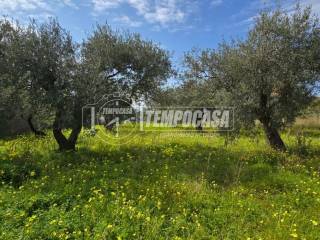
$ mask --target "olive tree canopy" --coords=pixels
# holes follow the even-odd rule
[[[246,40],[221,44],[217,50],[206,50],[200,53],[194,52],[187,54],[185,59],[187,68],[186,76],[210,83],[212,92],[224,91],[226,96],[220,100],[236,108],[236,122],[243,126],[249,127],[253,125],[255,120],[259,120],[263,126],[267,137],[271,146],[276,149],[285,150],[285,146],[279,134],[279,129],[293,122],[298,115],[309,105],[314,98],[313,94],[320,78],[320,26],[318,18],[312,15],[311,8],[303,9],[298,5],[293,13],[287,13],[281,10],[269,11],[264,11],[256,18],[254,26],[248,33]]]
[[[31,116],[34,111],[38,112],[44,108],[55,117],[52,124],[54,136],[61,150],[74,150],[82,125],[82,107],[99,99],[106,94],[118,91],[126,93],[133,101],[142,98],[147,99],[159,89],[173,73],[168,53],[159,46],[151,41],[142,40],[138,34],[114,31],[107,25],[98,25],[89,37],[80,45],[74,42],[69,32],[62,28],[56,19],[52,19],[47,22],[40,24],[32,20],[28,26],[18,25],[14,26],[8,21],[0,21],[0,63],[1,95],[5,96],[6,106],[9,110],[13,97],[16,103],[20,98],[19,106],[27,105],[24,110],[29,111]],[[67,128],[71,128],[71,135],[67,138],[62,131]]]

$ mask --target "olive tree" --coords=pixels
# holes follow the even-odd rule
[[[37,135],[44,135],[44,133],[36,128],[34,121],[34,117],[44,119],[44,116],[41,116],[46,107],[38,100],[32,90],[34,85],[29,76],[28,58],[30,57],[30,51],[27,51],[28,47],[28,33],[27,29],[23,28],[19,23],[12,20],[2,19],[0,23],[0,79],[1,101],[0,106],[2,110],[2,120],[7,123],[12,119],[24,119],[29,125],[31,131]]]
[[[187,77],[204,80],[208,82],[213,92],[224,91],[225,97],[221,99],[236,108],[236,120],[241,126],[251,127],[257,119],[262,124],[270,145],[273,149],[286,150],[285,145],[279,133],[280,129],[294,122],[295,118],[309,105],[314,98],[313,94],[320,78],[320,27],[318,18],[311,14],[311,8],[303,9],[298,5],[294,12],[289,14],[279,9],[272,11],[264,11],[256,18],[254,26],[249,32],[246,39],[242,41],[234,41],[230,43],[222,43],[217,50],[206,50],[200,53],[192,52],[186,55]]]
[[[6,21],[0,23],[0,61],[1,95],[6,97],[5,104],[8,110],[13,102],[18,106],[23,106],[23,112],[27,114],[31,129],[37,131],[32,124],[32,113],[47,110],[47,114],[54,116],[52,127],[54,136],[61,150],[74,150],[79,135],[82,127],[82,107],[89,103],[93,103],[105,94],[115,91],[121,91],[126,93],[133,99],[138,99],[142,97],[146,99],[153,95],[172,73],[171,65],[168,52],[152,42],[143,40],[137,34],[123,33],[112,31],[108,25],[98,26],[83,44],[79,45],[74,42],[69,32],[62,28],[56,19],[50,19],[50,21],[40,24],[32,20],[28,26],[13,25]],[[64,135],[63,130],[68,128],[72,130],[68,137]]]
[[[157,91],[167,80],[173,72],[168,52],[164,50],[157,44],[150,41],[142,40],[138,34],[133,34],[126,32],[114,31],[107,25],[98,25],[92,34],[83,44],[81,53],[82,61],[82,75],[83,81],[86,81],[87,97],[98,98],[104,94],[116,91],[122,91],[128,94],[132,99],[137,100],[141,97],[147,99],[153,96]]]
[[[13,23],[3,18],[0,22],[0,86],[1,96],[0,107],[2,110],[2,118],[9,117],[13,115],[13,111],[8,111],[10,110],[9,106],[13,104],[15,99],[14,97],[15,93],[14,94],[15,89],[13,88],[12,83],[17,77],[14,71],[12,71],[13,66],[12,61],[13,57],[12,50],[17,43],[16,38],[17,40],[19,34],[17,29],[14,29]]]
[[[153,95],[156,90],[165,82],[172,72],[171,64],[168,53],[157,45],[150,41],[142,40],[139,35],[114,31],[107,25],[99,25],[89,37],[82,45],[80,50],[76,69],[70,79],[73,79],[70,95],[73,102],[73,107],[71,113],[72,119],[72,131],[68,140],[61,131],[66,127],[62,120],[64,115],[69,113],[61,106],[56,113],[56,119],[53,129],[54,135],[59,145],[61,150],[75,149],[76,139],[80,132],[82,120],[82,107],[89,103],[93,103],[100,99],[103,95],[119,91],[126,93],[133,100],[137,100],[142,97],[146,99]]]

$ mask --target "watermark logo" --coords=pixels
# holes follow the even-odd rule
[[[116,93],[103,96],[100,100],[93,104],[89,104],[83,107],[82,111],[83,115],[83,127],[92,135],[98,136],[103,140],[110,144],[122,144],[127,143],[140,133],[155,132],[175,133],[180,132],[178,134],[200,132],[204,134],[208,134],[220,131],[232,131],[234,127],[234,109],[230,107],[147,107],[136,104],[128,97],[123,94]]]
[[[170,107],[166,108],[149,108],[143,109],[140,113],[140,131],[174,131],[172,130],[180,131],[205,131],[203,130],[212,131],[229,131],[233,130],[234,114],[233,108],[220,108],[206,107],[202,108],[196,107]]]
[[[111,144],[127,143],[133,136],[137,132],[138,124],[138,114],[137,110],[132,104],[131,99],[120,93],[114,93],[116,94],[107,95],[103,96],[100,100],[93,104],[89,104],[83,107],[82,112],[82,123],[84,128],[92,135],[97,136],[108,143]]]

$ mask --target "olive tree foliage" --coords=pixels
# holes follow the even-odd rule
[[[19,77],[13,69],[14,67],[14,55],[12,51],[18,44],[17,38],[18,34],[18,30],[14,28],[11,22],[3,18],[0,22],[0,84],[1,96],[0,107],[2,111],[1,113],[2,117],[6,117],[11,118],[14,114],[13,109],[9,109],[8,106],[13,105],[18,100],[15,96],[17,89],[14,88],[12,83],[13,81],[18,82]]]
[[[263,11],[257,18],[253,27],[249,32],[246,40],[229,43],[222,43],[217,50],[206,50],[200,53],[192,52],[186,55],[187,77],[198,80],[205,81],[209,84],[212,92],[224,92],[226,97],[219,99],[230,106],[234,106],[236,110],[236,121],[239,126],[252,127],[256,120],[260,120],[270,145],[273,149],[286,150],[285,145],[280,136],[279,130],[293,122],[314,99],[313,93],[320,78],[320,27],[318,18],[311,13],[311,8],[303,9],[298,5],[293,13],[287,13],[279,9],[272,11]]]
[[[214,98],[207,98],[203,97],[207,94],[211,94],[208,91],[207,93],[205,85],[193,80],[188,79],[175,86],[173,86],[161,89],[155,96],[153,99],[153,104],[158,105],[165,107],[173,106],[174,107],[200,107],[209,106],[208,102]]]
[[[89,103],[96,103],[103,95],[118,92],[125,93],[133,101],[141,98],[148,99],[163,84],[172,73],[171,63],[169,59],[169,54],[151,41],[143,41],[138,34],[121,33],[114,31],[107,25],[98,25],[92,34],[82,45],[79,54],[77,68],[75,72],[75,79],[71,93],[74,100],[74,108],[72,112],[73,120],[73,130],[68,140],[62,135],[63,124],[57,122],[53,130],[61,150],[75,149],[76,140],[81,128],[82,115],[82,107]],[[59,118],[65,114],[62,112],[58,111]]]
[[[53,134],[59,146],[59,150],[74,150],[81,128],[81,103],[79,102],[81,89],[78,89],[80,79],[79,75],[79,63],[77,55],[79,46],[73,41],[70,33],[61,27],[57,20],[51,19],[50,21],[41,24],[31,23],[28,28],[28,51],[27,57],[29,76],[33,86],[32,93],[36,96],[36,100],[49,106],[54,117],[52,125]],[[67,138],[63,133],[63,129],[70,128],[71,132]]]
[[[104,94],[112,93],[117,91],[126,93],[131,100],[138,100],[141,98],[147,99],[151,98],[166,81],[170,77],[173,72],[168,52],[164,50],[151,41],[142,40],[138,34],[133,34],[126,32],[113,31],[108,25],[98,25],[90,37],[83,44],[81,53],[82,61],[81,65],[82,71],[82,81],[86,83],[87,88],[86,97],[96,101]]]
[[[137,35],[127,33],[127,35],[112,31],[108,25],[98,26],[87,40],[78,48],[72,41],[71,36],[60,27],[56,21],[40,26],[38,35],[40,42],[37,43],[39,47],[38,57],[32,65],[34,67],[33,71],[37,76],[36,65],[46,63],[43,67],[50,70],[47,75],[39,74],[38,85],[44,90],[46,97],[46,101],[52,105],[55,110],[55,119],[53,125],[53,130],[54,136],[59,145],[60,150],[74,150],[80,132],[82,127],[82,107],[90,103],[94,103],[104,95],[119,91],[126,93],[132,99],[136,99],[143,96],[145,98],[152,94],[171,74],[171,62],[170,64],[168,53],[150,41],[144,41]],[[63,133],[64,128],[71,128],[70,136],[66,137]],[[36,61],[41,59],[41,63]]]
[[[19,23],[11,24],[14,34],[9,40],[8,36],[5,41],[6,45],[5,55],[2,60],[9,66],[5,70],[7,73],[6,77],[8,89],[12,89],[15,100],[13,105],[7,107],[8,111],[18,108],[20,113],[24,116],[29,123],[31,129],[38,135],[43,135],[44,133],[35,129],[32,120],[35,114],[43,113],[46,117],[41,119],[42,121],[49,116],[54,115],[55,117],[53,125],[53,129],[62,122],[72,125],[72,133],[68,139],[64,138],[66,147],[71,142],[75,142],[78,135],[75,130],[80,131],[81,128],[75,128],[72,123],[74,119],[72,114],[68,114],[75,108],[75,97],[74,84],[77,79],[76,45],[73,42],[70,34],[63,29],[55,19],[50,19],[48,22],[41,24],[32,21],[26,26],[19,25]],[[54,134],[61,148],[60,143],[54,130]],[[66,111],[64,115],[59,115],[62,111]],[[6,21],[5,23],[10,25],[10,22]]]
[[[19,23],[12,20],[2,19],[0,22],[0,76],[1,104],[0,108],[2,109],[1,114],[4,127],[8,121],[12,119],[17,119],[21,118],[27,121],[32,131],[37,135],[43,135],[44,133],[36,129],[33,120],[34,118],[43,120],[40,122],[45,122],[47,114],[44,112],[47,108],[36,99],[31,90],[33,85],[29,77],[27,57],[29,57],[27,52],[28,46],[27,41],[28,35],[28,31],[20,26]]]
[[[10,109],[10,102],[13,97],[16,105],[23,106],[18,100],[26,104],[23,111],[31,115],[44,109],[48,112],[47,115],[53,115],[52,127],[54,136],[61,150],[74,150],[79,135],[82,127],[82,107],[98,100],[104,95],[119,91],[126,93],[131,99],[136,100],[142,98],[146,99],[153,95],[172,73],[171,63],[169,59],[169,54],[151,41],[143,41],[138,34],[123,33],[112,31],[108,25],[98,26],[90,36],[80,45],[74,42],[69,32],[61,27],[57,20],[51,18],[50,21],[40,24],[32,20],[26,28],[19,25],[13,27],[7,22],[0,25],[0,37],[5,40],[0,41],[1,67],[1,95],[6,96],[8,109]],[[62,131],[67,128],[71,130],[70,136],[66,136]],[[27,117],[31,123],[32,118]]]

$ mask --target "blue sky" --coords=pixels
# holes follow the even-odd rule
[[[144,38],[153,40],[172,53],[174,63],[178,68],[182,60],[183,53],[193,48],[215,48],[219,42],[233,38],[243,38],[251,25],[254,18],[261,9],[273,7],[278,4],[289,11],[295,6],[295,0],[174,0],[0,0],[0,16],[5,15],[17,19],[22,23],[27,22],[29,18],[33,18],[43,21],[50,17],[57,17],[63,27],[70,31],[76,41],[80,42],[89,34],[96,23],[101,23],[108,22],[113,28],[120,29],[127,29],[131,31],[140,33]],[[313,5],[314,12],[320,14],[320,0],[303,0],[299,1],[304,5]]]

